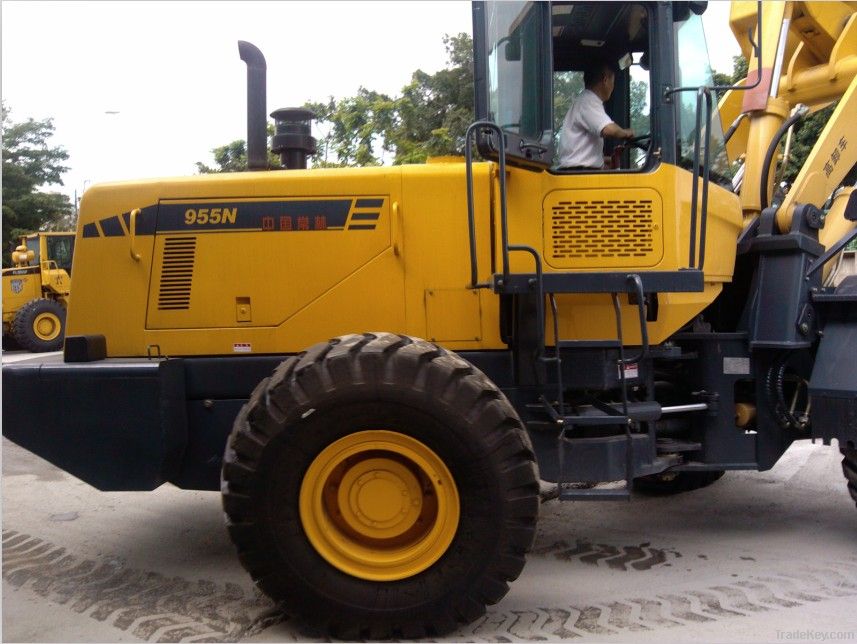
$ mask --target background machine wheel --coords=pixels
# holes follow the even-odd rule
[[[499,601],[523,568],[525,555],[534,538],[538,507],[538,477],[530,441],[514,409],[496,386],[466,360],[425,341],[386,333],[344,336],[315,346],[283,362],[271,377],[261,382],[237,418],[226,448],[222,478],[223,501],[229,530],[241,560],[261,589],[306,623],[344,638],[414,637],[446,632],[483,614],[486,605]]]
[[[847,480],[848,488],[850,494],[853,500],[857,503],[857,449],[842,449],[843,458],[842,465],[844,474]]]
[[[14,340],[23,348],[33,352],[41,352],[56,351],[62,349],[64,340],[65,310],[62,305],[50,299],[40,298],[31,301],[23,305],[16,314],[12,322],[11,331]]]
[[[646,495],[657,496],[665,496],[707,487],[723,477],[726,471],[720,470],[714,471],[695,471],[669,472],[634,479],[634,490]]]

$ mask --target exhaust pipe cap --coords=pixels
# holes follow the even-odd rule
[[[311,121],[315,118],[315,114],[310,110],[302,108],[282,108],[272,112],[270,116],[275,120],[275,133],[272,139],[272,151],[280,156],[282,166],[287,169],[306,169],[308,157],[316,152],[316,140],[311,135]]]

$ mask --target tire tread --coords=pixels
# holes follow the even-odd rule
[[[850,495],[857,505],[857,449],[850,449],[844,448],[840,450],[843,456],[842,466],[844,475],[846,479]]]

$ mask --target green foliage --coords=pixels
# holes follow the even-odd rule
[[[393,148],[390,140],[396,117],[396,101],[387,95],[360,87],[356,96],[343,98],[337,101],[330,97],[326,103],[308,103],[303,106],[315,112],[317,125],[327,132],[327,136],[317,143],[317,154],[313,158],[313,165],[342,166],[365,166],[380,165],[384,159],[375,153],[391,152]]]
[[[742,55],[733,56],[733,70],[731,78],[731,83],[735,83],[747,77],[749,66],[748,60]]]
[[[557,138],[563,124],[566,115],[574,99],[584,88],[582,72],[556,72],[553,77],[553,83],[554,87],[553,91],[554,131]]]
[[[10,111],[3,102],[2,107],[2,128],[3,150],[2,175],[3,192],[2,225],[3,265],[9,265],[11,249],[16,246],[21,235],[39,230],[52,230],[73,229],[74,223],[73,208],[68,196],[54,192],[44,192],[38,189],[48,185],[62,185],[61,175],[69,168],[61,164],[70,157],[62,147],[52,147],[47,143],[55,131],[51,118],[37,121],[31,118],[17,124],[11,120]]]
[[[468,34],[461,33],[455,36],[446,35],[443,40],[448,56],[447,67],[433,74],[418,70],[413,73],[410,82],[402,89],[401,96],[393,97],[360,87],[356,96],[337,100],[330,96],[326,102],[307,103],[303,106],[316,112],[318,128],[327,133],[319,142],[318,150],[313,159],[313,166],[354,166],[377,165],[384,162],[387,154],[393,154],[392,164],[424,162],[428,156],[463,155],[465,130],[473,120],[472,40]]]
[[[793,182],[803,165],[835,108],[836,102],[804,119],[795,126],[791,147],[790,155],[783,180],[789,183]]]
[[[201,162],[196,162],[197,171],[202,174],[243,171],[247,169],[247,161],[246,140],[236,140],[211,150],[216,166],[210,166]],[[280,161],[268,149],[268,158],[269,166],[276,167]],[[273,135],[274,129],[273,124],[267,124],[267,133],[269,137]]]
[[[397,117],[390,142],[396,151],[395,164],[422,162],[429,156],[460,155],[464,153],[466,128],[474,121],[473,105],[474,101],[473,78],[472,40],[468,34],[461,33],[456,36],[446,35],[443,41],[448,55],[448,67],[430,75],[420,70],[414,72],[410,84],[405,87],[397,105]]]
[[[647,99],[649,91],[649,83],[631,79],[630,84],[630,127],[637,136],[644,134],[649,133],[651,128],[649,111],[647,103]]]

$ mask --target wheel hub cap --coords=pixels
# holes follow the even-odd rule
[[[33,324],[33,328],[36,335],[42,340],[48,341],[56,338],[59,334],[61,326],[60,320],[56,315],[49,313],[42,313],[36,317]]]
[[[374,458],[360,462],[348,470],[338,488],[338,507],[342,514],[343,521],[356,532],[370,538],[382,539],[399,536],[411,528],[419,517],[422,507],[422,491],[417,477],[404,465],[390,458]]]
[[[454,480],[444,462],[426,445],[404,434],[383,430],[368,430],[349,435],[330,444],[311,463],[303,479],[300,494],[300,514],[303,527],[311,544],[328,563],[353,576],[371,580],[393,580],[405,578],[426,570],[444,554],[454,538],[459,518],[459,499]]]

